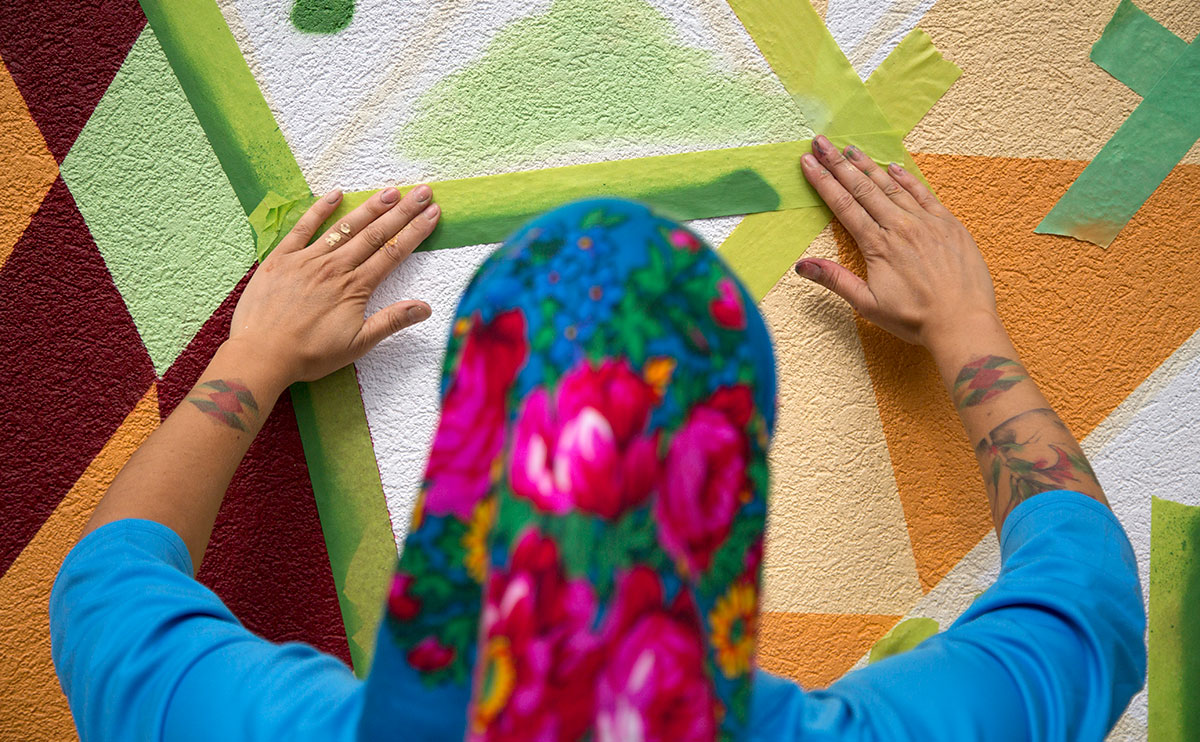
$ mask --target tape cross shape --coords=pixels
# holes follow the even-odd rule
[[[1176,37],[1128,0],[1123,0],[1092,50],[1091,57],[1098,65],[1143,96],[1143,100],[1034,231],[1038,233],[1071,236],[1106,248],[1200,137],[1200,43],[1188,44]]]

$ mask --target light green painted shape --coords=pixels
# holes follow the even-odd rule
[[[1148,729],[1150,742],[1182,742],[1200,740],[1200,642],[1200,508],[1153,497],[1151,504],[1151,522],[1148,627],[1148,690],[1149,708]]]
[[[133,46],[118,73],[62,164],[61,171],[126,303],[158,373],[162,375],[254,262],[254,238],[239,202],[149,25]]]
[[[914,617],[901,622],[873,645],[869,653],[868,662],[870,664],[911,650],[930,637],[938,633],[939,629],[939,623],[932,619],[921,617]]]
[[[554,0],[545,13],[513,22],[499,32],[479,60],[442,80],[418,101],[415,119],[400,133],[399,148],[405,156],[441,168],[492,171],[535,166],[548,158],[578,151],[585,141],[589,150],[660,144],[704,148],[811,138],[812,133],[789,95],[771,77],[746,72],[733,74],[721,68],[712,52],[681,45],[673,22],[642,0]]]

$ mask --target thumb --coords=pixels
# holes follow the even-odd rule
[[[798,274],[828,289],[842,298],[861,315],[868,316],[877,306],[877,300],[865,281],[849,270],[835,262],[817,258],[803,259],[795,265],[795,269]]]
[[[356,343],[360,348],[360,353],[365,353],[384,339],[424,320],[431,316],[431,308],[426,302],[413,300],[407,300],[394,303],[381,309],[366,319],[356,338]]]

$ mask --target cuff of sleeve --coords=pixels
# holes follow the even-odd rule
[[[108,549],[124,546],[132,546],[190,576],[194,574],[192,560],[182,539],[170,528],[158,522],[141,519],[121,519],[104,525],[84,537],[70,551],[60,567],[60,574],[67,571],[74,562],[91,557]]]
[[[1069,490],[1056,490],[1039,494],[1019,504],[1006,519],[1000,535],[1002,562],[1007,563],[1010,556],[1031,540],[1049,530],[1060,530],[1066,533],[1073,533],[1093,527],[1109,532],[1113,531],[1125,535],[1122,526],[1109,507],[1084,494]]]

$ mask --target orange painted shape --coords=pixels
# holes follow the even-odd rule
[[[57,570],[114,477],[137,448],[159,424],[157,388],[152,385],[4,575],[0,577],[0,699],[0,740],[76,740],[73,721],[51,661],[48,614],[49,596]]]
[[[771,612],[761,614],[758,635],[759,642],[757,660],[760,667],[771,672],[798,681],[805,689],[824,688],[850,670],[869,650],[871,646],[901,620],[902,616]]]
[[[26,228],[58,174],[58,167],[4,63],[0,59],[0,173],[4,173],[0,181],[0,267],[4,264],[16,243]]]
[[[946,205],[959,216],[975,236],[993,274],[1001,314],[1024,363],[1062,419],[1082,439],[1199,327],[1200,319],[1200,165],[1179,165],[1107,250],[1070,239],[1032,233],[1035,226],[1085,167],[1083,162],[923,154],[913,156]],[[992,527],[975,459],[931,360],[925,350],[904,344],[859,319],[859,331],[872,380],[922,586],[928,592]],[[840,260],[861,273],[864,264],[846,234],[839,229]]]

